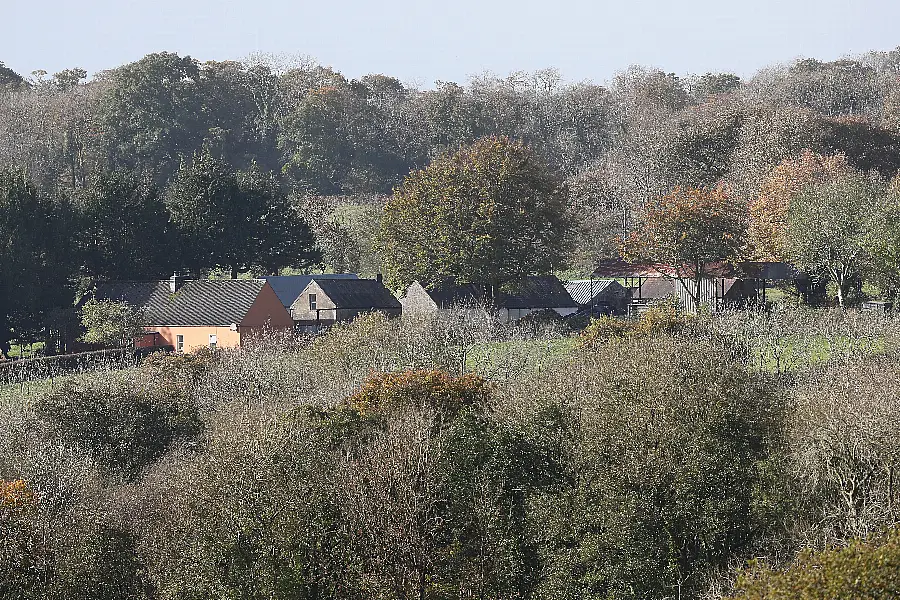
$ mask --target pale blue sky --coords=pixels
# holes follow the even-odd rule
[[[83,67],[91,73],[128,62],[154,51],[170,50],[204,60],[238,59],[255,51],[305,54],[352,77],[379,72],[428,87],[436,80],[464,82],[469,75],[489,71],[506,76],[510,71],[556,67],[569,82],[590,79],[601,84],[632,63],[657,67],[680,74],[731,71],[747,77],[760,68],[804,56],[828,60],[869,50],[888,50],[900,45],[900,0],[700,0],[684,1],[598,0],[518,1],[460,0],[344,1],[269,0],[0,0],[0,16],[5,23],[0,41],[0,60],[23,75],[40,68],[52,73],[68,67]]]

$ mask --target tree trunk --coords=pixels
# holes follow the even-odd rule
[[[840,309],[844,309],[844,300],[843,296],[844,286],[844,280],[843,273],[834,273],[837,286],[837,297]]]

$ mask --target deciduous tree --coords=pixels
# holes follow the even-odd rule
[[[677,188],[670,193],[647,205],[638,217],[638,226],[628,237],[622,247],[623,258],[632,262],[649,263],[663,275],[677,280],[692,300],[695,309],[699,308],[702,280],[710,276],[712,264],[735,261],[743,249],[746,231],[746,206],[728,194],[724,187],[691,189]]]
[[[435,160],[425,169],[411,173],[386,204],[379,240],[388,282],[395,289],[402,289],[416,279],[430,284],[451,276],[462,282],[499,283],[533,273],[546,272],[559,263],[568,228],[565,206],[565,188],[528,148],[506,138],[491,137],[483,139],[451,155],[445,155]]]
[[[838,179],[806,185],[788,208],[786,254],[797,268],[814,272],[827,272],[836,286],[838,304],[843,307],[846,294],[852,281],[863,274],[870,260],[868,239],[878,228],[885,187],[880,182],[859,174],[852,174]]]

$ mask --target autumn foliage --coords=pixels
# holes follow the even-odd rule
[[[0,509],[20,509],[26,506],[33,504],[35,500],[35,496],[24,480],[17,479],[9,481],[0,480]]]
[[[845,155],[824,156],[806,149],[797,159],[785,159],[774,169],[762,184],[759,194],[749,203],[749,218],[748,237],[751,255],[758,260],[781,261],[786,257],[787,220],[790,203],[806,185],[830,181],[854,172]]]
[[[673,191],[646,205],[639,217],[639,225],[624,242],[621,251],[622,257],[629,262],[655,264],[665,269],[663,274],[679,280],[695,301],[699,301],[700,281],[707,276],[711,263],[732,261],[738,258],[744,248],[746,228],[746,205],[731,196],[723,186],[712,188],[688,188],[676,187]]]
[[[472,373],[456,377],[439,370],[407,370],[395,373],[374,373],[365,381],[360,390],[348,398],[348,404],[363,414],[404,405],[423,405],[427,408],[433,408],[445,414],[454,415],[464,408],[487,400],[491,391],[491,385],[483,378]]]

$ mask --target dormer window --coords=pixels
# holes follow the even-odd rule
[[[316,294],[309,294],[309,311],[313,311],[317,310],[317,301]]]

